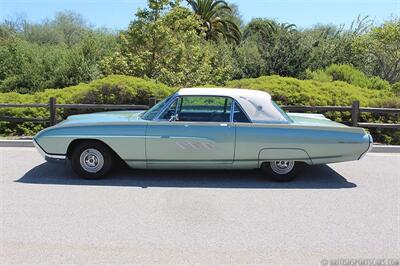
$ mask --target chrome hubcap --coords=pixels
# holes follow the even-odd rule
[[[286,174],[290,172],[294,167],[294,161],[289,161],[279,160],[281,161],[276,161],[270,162],[271,169],[276,173],[279,174]]]
[[[99,171],[103,168],[104,162],[104,158],[102,154],[96,149],[87,149],[82,152],[80,158],[80,163],[83,169],[86,171],[90,173],[95,173]]]

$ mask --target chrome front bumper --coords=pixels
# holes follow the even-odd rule
[[[66,156],[64,155],[58,155],[46,153],[42,148],[36,141],[37,140],[33,139],[33,143],[36,148],[45,160],[49,162],[63,162],[66,160]]]

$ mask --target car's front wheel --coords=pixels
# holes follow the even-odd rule
[[[77,145],[73,150],[71,157],[71,165],[74,171],[81,177],[87,179],[96,179],[103,178],[111,169],[113,165],[114,161],[113,155],[108,146],[100,142],[92,141],[84,142]]]
[[[297,174],[298,167],[298,163],[294,161],[286,160],[278,160],[276,161],[266,162],[262,164],[261,168],[264,173],[271,179],[275,181],[283,182],[287,182],[293,180]]]

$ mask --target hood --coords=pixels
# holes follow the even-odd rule
[[[297,113],[296,113],[287,113],[288,116],[292,119],[293,123],[299,125],[318,126],[339,127],[347,127],[346,125],[339,123],[333,121],[325,117],[324,115],[320,114]]]
[[[103,112],[69,116],[66,120],[56,125],[67,125],[78,124],[99,123],[117,123],[126,122],[141,121],[139,115],[145,111],[111,111],[109,112]]]

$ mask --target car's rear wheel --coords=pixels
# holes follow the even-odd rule
[[[105,177],[109,173],[112,168],[114,161],[113,155],[109,147],[104,144],[100,142],[91,141],[79,143],[73,150],[71,157],[71,165],[74,171],[81,177],[87,179],[97,179]]]
[[[299,166],[297,162],[289,160],[278,160],[276,161],[266,162],[262,164],[261,168],[263,172],[267,175],[267,177],[275,181],[283,182],[287,182],[292,180],[296,177],[297,173],[298,167]]]

